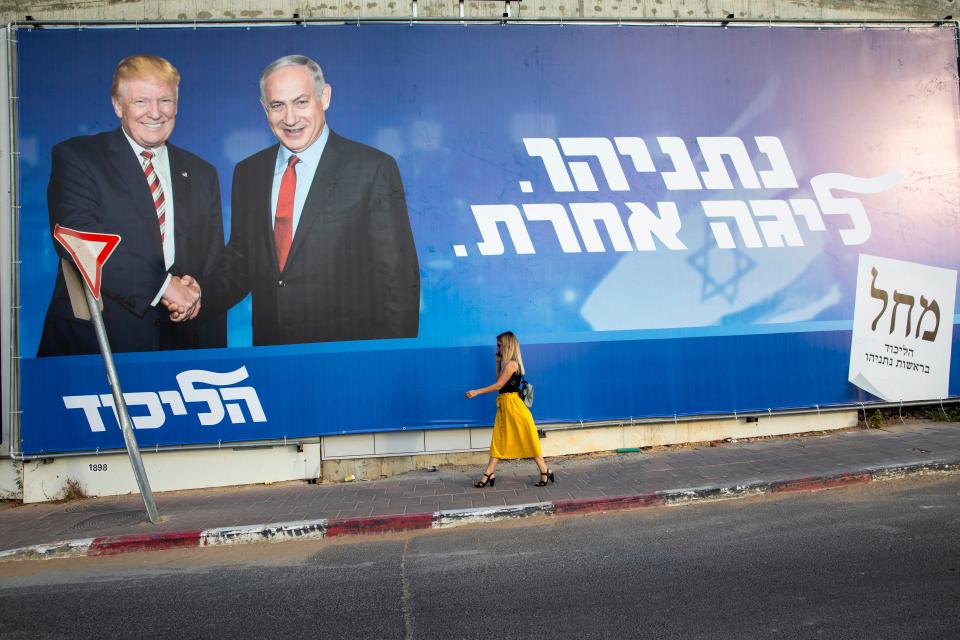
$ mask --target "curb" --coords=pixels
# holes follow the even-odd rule
[[[823,476],[816,476],[774,481],[763,481],[725,487],[698,487],[641,494],[560,500],[528,504],[381,516],[296,521],[152,534],[134,534],[70,540],[0,551],[0,562],[7,561],[114,555],[129,552],[328,538],[344,536],[432,529],[444,529],[465,525],[549,515],[562,515],[679,505],[708,500],[737,499],[756,495],[795,492],[807,492],[902,478],[910,475],[949,474],[960,472],[960,460],[949,462],[933,461],[878,467]]]

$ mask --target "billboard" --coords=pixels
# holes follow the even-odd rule
[[[115,356],[139,442],[145,447],[492,424],[492,407],[463,399],[463,391],[491,382],[495,336],[506,329],[518,333],[537,396],[537,421],[564,422],[776,410],[852,404],[878,399],[848,380],[860,257],[866,255],[955,272],[960,264],[960,141],[956,37],[953,28],[842,29],[597,26],[328,25],[253,28],[22,30],[17,38],[20,258],[21,448],[27,454],[122,447],[100,357],[72,341],[75,319],[52,312],[66,308],[48,213],[87,212],[73,218],[124,238],[104,272],[105,316],[133,311],[144,324],[113,332],[127,347]],[[117,61],[138,52],[163,56],[181,72],[174,130],[169,141],[176,261],[170,266],[151,203],[148,216],[131,213],[150,192],[135,171],[112,169],[107,154],[123,138],[109,88]],[[296,136],[259,103],[259,74],[273,59],[301,53],[320,63],[330,88],[324,153],[311,165],[312,183],[285,243],[274,237],[284,170],[275,137]],[[155,300],[109,291],[129,279],[147,283],[151,294],[186,259],[203,292],[198,318],[169,328]],[[959,395],[952,313],[936,319],[936,330],[949,352],[926,393]]]

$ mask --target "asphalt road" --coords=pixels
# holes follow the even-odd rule
[[[344,540],[130,554],[116,557],[0,564],[0,638],[251,638],[722,638],[960,638],[960,476],[908,479],[827,491],[606,514],[545,518],[534,521]]]

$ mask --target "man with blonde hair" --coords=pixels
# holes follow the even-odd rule
[[[119,352],[225,346],[225,317],[200,318],[201,284],[223,247],[219,180],[213,166],[188,152],[167,142],[175,126],[180,74],[169,61],[154,55],[134,55],[118,62],[111,86],[111,103],[121,125],[117,130],[69,139],[53,147],[51,173],[47,194],[50,228],[59,225],[81,231],[118,234],[122,239],[102,272],[103,317],[112,348]],[[91,321],[75,318],[61,268],[50,301],[37,356],[98,353],[98,346]],[[68,253],[54,241],[59,256],[69,262]]]

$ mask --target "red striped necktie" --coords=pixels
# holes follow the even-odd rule
[[[154,168],[152,160],[155,155],[153,151],[143,150],[140,155],[145,159],[143,165],[143,170],[154,201],[161,238],[162,243],[165,237],[165,196],[160,182],[159,177]]]

